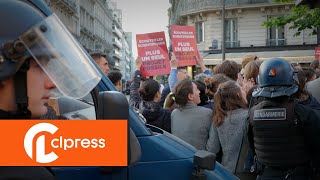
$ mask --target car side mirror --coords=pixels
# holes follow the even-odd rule
[[[195,154],[193,159],[193,163],[195,168],[194,171],[192,175],[193,179],[200,179],[205,178],[204,170],[214,170],[215,168],[216,159],[216,155],[213,153],[206,151],[202,150],[198,150]]]
[[[117,119],[128,120],[129,116],[129,106],[128,102],[126,98],[122,93],[115,91],[105,91],[99,93],[98,98],[97,118],[98,119],[107,119],[105,120],[112,119]]]
[[[97,119],[114,120],[127,120],[128,122],[129,116],[129,106],[128,101],[125,96],[121,93],[116,91],[103,91],[105,92],[100,92],[98,96]],[[132,164],[140,160],[141,154],[141,149],[140,144],[137,138],[132,130],[128,126],[128,164]],[[101,167],[101,172],[104,174],[108,174],[121,169],[122,168],[116,167]]]
[[[216,155],[213,153],[207,151],[201,150],[200,150],[195,153],[193,161],[194,165],[200,168],[210,170],[214,170],[215,168]]]

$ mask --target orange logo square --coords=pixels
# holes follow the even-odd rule
[[[2,142],[2,147],[0,150],[0,165],[3,166],[127,166],[127,153],[128,125],[127,120],[0,120],[0,142]]]

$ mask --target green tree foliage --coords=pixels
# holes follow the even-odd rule
[[[269,19],[265,22],[262,25],[268,28],[275,27],[283,27],[287,24],[290,24],[290,29],[297,29],[297,33],[293,36],[297,36],[301,34],[302,30],[307,29],[311,29],[315,30],[309,35],[312,35],[317,34],[316,28],[320,28],[320,8],[317,8],[311,9],[307,6],[293,6],[291,10],[290,14],[278,17],[273,17]],[[293,2],[293,0],[274,0],[277,2]]]

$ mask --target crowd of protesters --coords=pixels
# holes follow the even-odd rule
[[[249,172],[254,164],[253,159],[255,147],[248,143],[252,152],[245,154],[247,164],[239,164],[240,159],[245,155],[242,153],[245,140],[250,132],[249,128],[250,109],[262,100],[252,95],[259,89],[263,88],[258,80],[259,76],[260,68],[264,61],[254,54],[248,54],[243,57],[240,64],[234,61],[228,60],[223,61],[212,69],[207,69],[201,57],[194,57],[196,61],[196,65],[203,71],[193,77],[189,77],[186,66],[178,66],[179,62],[172,53],[170,63],[171,70],[168,79],[169,84],[163,85],[152,78],[143,78],[140,70],[142,65],[142,60],[139,56],[135,63],[135,70],[130,88],[129,105],[142,114],[145,119],[147,124],[160,128],[176,136],[199,150],[206,150],[216,154],[216,160],[231,172],[238,175],[239,171],[239,166],[245,166]],[[291,63],[290,66],[294,71],[294,82],[297,87],[297,91],[290,95],[296,102],[317,110],[319,115],[320,107],[320,78],[320,60],[314,60],[309,67],[296,63]],[[101,69],[113,83],[118,91],[121,91],[122,85],[122,76],[120,71],[110,70],[106,56],[99,53],[90,54]],[[311,125],[317,126],[319,122]],[[284,89],[284,91],[290,91],[290,89]],[[310,117],[300,117],[301,119]]]
[[[244,55],[241,65],[234,61],[226,60],[216,66],[211,70],[206,68],[202,58],[195,57],[198,66],[201,68],[202,72],[193,77],[189,77],[186,66],[178,67],[178,61],[172,53],[170,64],[171,69],[167,85],[163,85],[151,78],[143,78],[140,69],[143,61],[138,57],[135,63],[136,67],[130,89],[130,93],[129,104],[143,115],[147,123],[162,129],[178,137],[199,150],[206,150],[216,154],[219,162],[231,172],[237,175],[240,157],[244,139],[247,134],[248,120],[249,110],[256,101],[252,96],[252,92],[259,87],[259,82],[257,82],[260,67],[263,62],[254,54]],[[319,78],[320,72],[319,60],[315,60],[309,67],[302,67],[296,64],[291,64],[296,73],[296,77],[295,82],[299,88],[294,97],[300,102],[315,107],[320,108],[320,96],[319,92],[320,82]],[[112,72],[105,72],[117,87],[119,78],[121,81],[121,74]],[[253,157],[250,160],[246,157],[246,161],[253,161]]]

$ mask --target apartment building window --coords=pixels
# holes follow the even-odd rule
[[[205,42],[204,41],[204,22],[197,22],[195,23],[196,29],[196,33],[197,43]]]
[[[80,12],[80,24],[83,25],[84,25],[85,21],[85,13],[83,9],[81,9]]]
[[[268,46],[279,46],[286,45],[285,33],[285,29],[280,27],[271,27],[273,28],[268,28],[267,47]],[[272,16],[268,17],[268,18],[272,18],[270,17]]]
[[[77,20],[73,19],[72,22],[72,29],[75,34],[79,33],[78,32],[78,30],[77,23],[78,23]]]
[[[237,19],[226,19],[225,22],[225,39],[226,37],[225,43],[225,47],[230,48],[235,47],[239,47],[238,34],[238,28]]]

